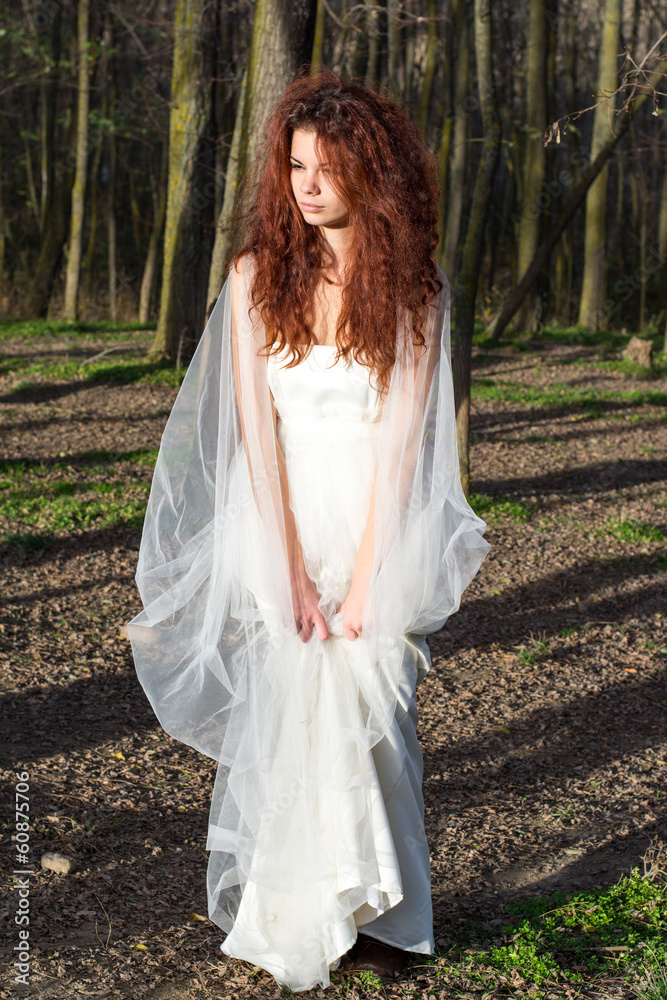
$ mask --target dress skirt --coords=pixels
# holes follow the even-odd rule
[[[306,644],[296,635],[284,637],[268,655],[261,679],[247,681],[247,724],[235,743],[235,757],[221,761],[211,804],[208,877],[209,915],[229,933],[221,945],[222,952],[265,969],[295,992],[329,984],[329,974],[355,942],[358,929],[380,941],[412,952],[433,952],[429,851],[424,831],[421,752],[417,738],[416,687],[431,665],[424,636],[408,634],[395,643],[400,680],[394,717],[383,737],[369,748],[362,740],[377,669],[364,639],[348,640],[342,633],[340,605],[347,594],[372,499],[377,443],[377,395],[368,384],[368,370],[359,365],[327,365],[332,353],[326,349],[291,370],[270,366],[270,382],[276,405],[278,439],[285,457],[292,508],[307,570],[321,597],[320,605],[332,634],[323,641],[314,633]],[[265,606],[260,536],[249,504],[238,523],[231,522],[240,591],[252,591],[258,609]],[[248,476],[247,467],[240,456],[236,475]]]

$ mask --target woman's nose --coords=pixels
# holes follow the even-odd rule
[[[310,172],[305,172],[301,185],[301,190],[303,193],[314,194],[319,194],[319,188],[314,174]]]

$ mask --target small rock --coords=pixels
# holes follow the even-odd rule
[[[46,870],[53,871],[59,874],[67,875],[73,873],[76,869],[76,863],[74,859],[58,852],[48,852],[41,856],[41,867]]]
[[[633,363],[645,368],[650,369],[653,346],[651,342],[633,335],[628,344],[623,352],[623,358]]]

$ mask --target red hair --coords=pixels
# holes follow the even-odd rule
[[[406,112],[390,100],[357,83],[345,82],[331,71],[297,79],[286,89],[270,116],[256,165],[253,203],[246,216],[247,234],[235,260],[250,254],[255,263],[250,295],[267,329],[266,353],[287,345],[291,351],[290,366],[299,363],[313,341],[314,292],[322,276],[321,269],[333,262],[320,229],[305,222],[292,191],[290,162],[292,133],[298,129],[316,133],[318,150],[329,164],[331,184],[349,208],[351,227],[349,278],[344,288],[336,335],[339,356],[351,355],[376,373],[381,386],[386,386],[395,358],[397,311],[404,308],[412,317],[415,344],[423,344],[424,306],[441,287],[432,253],[437,243],[438,184],[435,160],[425,147],[421,134]]]

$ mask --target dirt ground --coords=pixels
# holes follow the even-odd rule
[[[429,638],[434,667],[420,688],[420,732],[425,764],[426,827],[432,857],[436,942],[440,952],[459,939],[458,926],[468,918],[490,924],[512,899],[608,885],[638,865],[652,837],[667,836],[667,647],[664,537],[667,533],[667,424],[664,407],[630,395],[662,384],[596,364],[595,348],[546,342],[529,353],[507,348],[475,357],[475,376],[485,388],[473,402],[473,489],[488,507],[490,554],[445,630]],[[10,817],[3,827],[6,882],[3,957],[9,960],[16,942],[13,807],[16,772],[29,772],[31,997],[153,996],[162,1000],[280,996],[272,977],[220,955],[221,931],[206,919],[206,831],[215,764],[162,733],[134,673],[130,649],[118,629],[141,609],[133,576],[141,530],[134,521],[101,528],[94,520],[86,528],[58,528],[49,539],[22,545],[13,538],[1,544],[0,642],[2,651],[3,801]],[[21,392],[12,362],[92,356],[105,345],[79,337],[75,342],[5,342],[0,388],[3,469],[20,468],[33,489],[67,484],[107,483],[110,496],[144,497],[152,470],[135,453],[157,446],[176,390],[168,385],[96,383],[80,375],[59,381],[39,376]],[[437,961],[414,965],[406,979],[372,996],[483,996],[473,981],[442,974]],[[40,856],[48,849],[74,856],[78,869],[67,877],[39,869]],[[329,989],[302,996],[368,996],[363,983],[340,978]],[[488,388],[510,384],[532,390],[519,402],[493,398]],[[579,996],[631,996],[621,984],[599,981]],[[534,392],[559,392],[563,388],[563,405],[543,405]],[[597,407],[567,401],[579,391],[597,394]],[[12,972],[0,977],[0,997],[15,996]],[[485,996],[516,992],[511,984]]]

